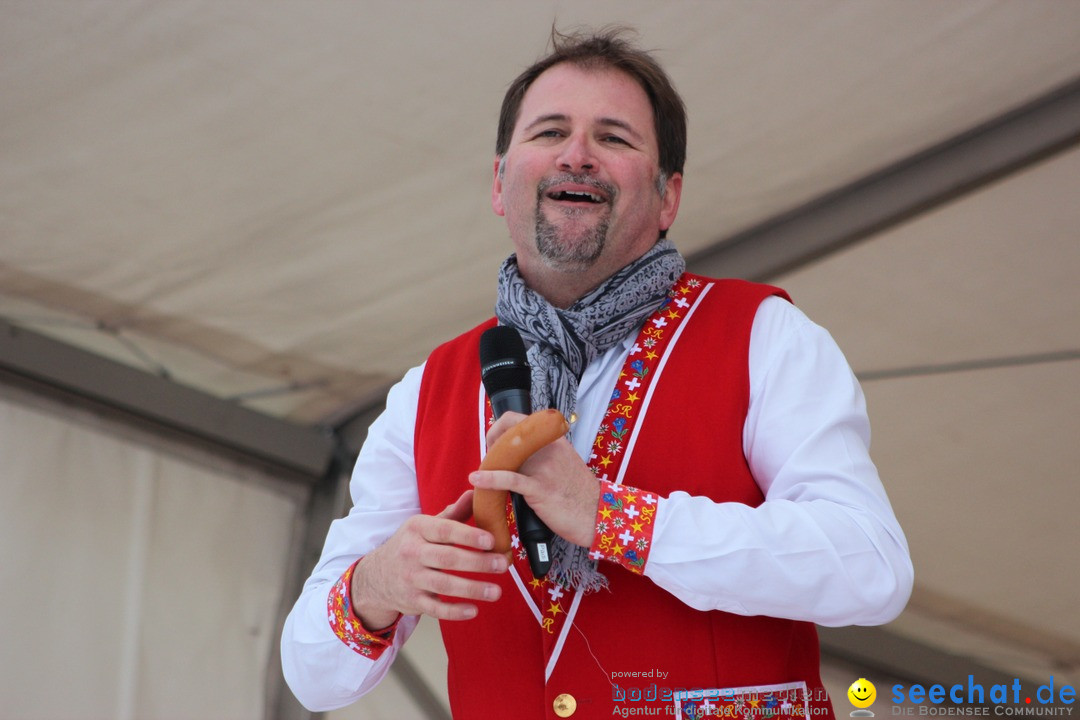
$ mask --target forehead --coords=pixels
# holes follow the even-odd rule
[[[588,68],[562,62],[546,70],[530,86],[523,97],[515,128],[516,133],[540,117],[556,115],[564,116],[572,123],[592,123],[613,119],[626,123],[650,142],[655,142],[653,110],[646,92],[635,78],[624,71],[609,67]]]

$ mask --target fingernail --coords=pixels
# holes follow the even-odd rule
[[[468,607],[463,610],[463,614],[466,619],[470,619],[474,618],[477,614],[477,609],[473,607]]]

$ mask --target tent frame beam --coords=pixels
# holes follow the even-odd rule
[[[164,433],[256,465],[272,467],[277,473],[305,484],[312,484],[329,470],[335,442],[331,432],[321,428],[299,425],[246,408],[241,405],[101,356],[9,322],[0,317],[0,382],[23,385],[39,392],[82,404],[96,411],[120,416],[139,427],[153,427]]]
[[[1031,102],[797,208],[719,241],[687,258],[688,267],[697,274],[719,277],[736,277],[763,282],[799,268],[1061,152],[1080,143],[1080,77]]]

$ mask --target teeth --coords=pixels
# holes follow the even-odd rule
[[[556,194],[556,199],[584,200],[595,203],[600,203],[604,201],[600,196],[590,193],[571,191],[565,191]]]

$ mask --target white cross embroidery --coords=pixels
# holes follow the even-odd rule
[[[655,327],[660,328],[665,326],[669,323],[662,317],[661,318],[657,318],[652,321]]]
[[[632,505],[624,510],[624,513],[629,516],[633,520],[638,514],[639,516],[640,512],[636,510],[634,506]]]
[[[685,308],[689,306],[689,302],[684,298],[681,297],[674,300],[674,304],[681,308]]]
[[[641,384],[637,377],[633,377],[629,380],[625,381],[625,385],[632,391],[637,389]]]
[[[557,585],[555,585],[548,591],[552,598],[553,602],[557,602],[564,594],[561,587]]]
[[[650,494],[647,494],[642,497],[642,499],[644,502],[651,505],[656,503],[656,498]]]
[[[633,534],[629,530],[625,530],[622,534],[617,537],[623,541],[623,545],[628,545],[630,541],[634,539]]]
[[[641,352],[641,348],[639,344],[635,342],[635,343],[631,349],[629,355],[634,355],[640,352]]]
[[[603,558],[603,554],[601,552],[597,551],[592,551],[589,555],[589,557],[595,560],[598,560]]]
[[[712,710],[716,707],[707,696],[700,708],[705,711],[704,714],[706,716],[712,715]]]

